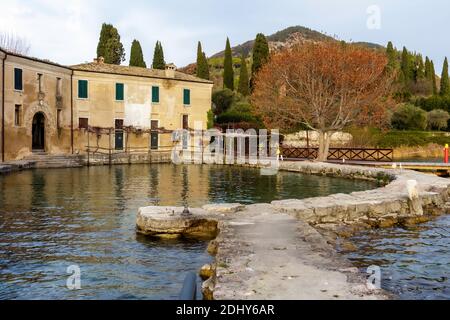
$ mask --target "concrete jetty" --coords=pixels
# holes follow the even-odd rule
[[[209,252],[215,256],[215,264],[202,269],[202,274],[213,274],[204,284],[203,291],[206,299],[228,300],[277,299],[289,300],[308,299],[391,299],[386,292],[372,288],[366,281],[367,277],[336,252],[332,243],[333,237],[353,232],[361,228],[388,227],[398,224],[408,224],[424,222],[436,215],[445,213],[448,206],[450,180],[407,170],[396,170],[307,162],[286,162],[281,164],[281,170],[318,175],[380,181],[383,187],[373,190],[301,200],[295,199],[245,206],[239,204],[207,205],[200,209],[191,210],[193,216],[181,216],[182,208],[141,209],[138,215],[138,231],[144,234],[149,225],[148,212],[157,213],[169,226],[174,219],[187,228],[180,228],[176,234],[185,235],[191,221],[197,221],[196,228],[217,232],[217,238],[211,242]],[[165,234],[164,228],[158,228],[156,234]],[[167,227],[167,233],[173,235],[173,227]]]

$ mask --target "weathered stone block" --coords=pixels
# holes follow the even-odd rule
[[[201,269],[199,273],[200,276],[204,281],[216,275],[216,265],[214,264],[205,264]]]
[[[202,208],[210,213],[225,214],[236,213],[245,210],[245,206],[240,204],[208,204],[210,205],[206,205]]]
[[[191,214],[187,215],[183,215],[183,208],[165,207],[147,207],[145,208],[140,208],[137,217],[137,231],[141,234],[161,238],[195,237],[196,238],[215,238],[218,233],[218,221],[212,219],[207,217],[204,210],[197,209],[191,210]]]

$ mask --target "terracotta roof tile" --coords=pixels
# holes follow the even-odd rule
[[[80,71],[112,74],[143,77],[163,79],[174,79],[166,76],[165,70],[159,70],[136,67],[132,67],[93,62],[91,63],[87,63],[71,66],[65,66],[48,60],[36,58],[20,54],[10,52],[0,47],[0,51],[1,51],[9,55],[20,57],[34,61],[52,65],[63,68]],[[214,82],[206,80],[187,74],[175,70],[175,80],[210,84]]]
[[[165,79],[174,79],[166,76],[165,70],[160,70],[137,67],[132,67],[101,63],[91,62],[93,63],[88,63],[71,66],[72,69],[78,71],[83,71],[99,73],[104,73],[120,75],[143,77]],[[206,80],[190,75],[181,72],[175,71],[175,80],[194,82],[209,84],[213,84],[213,82]]]
[[[67,69],[70,69],[70,67],[51,61],[47,59],[42,59],[30,56],[12,52],[1,47],[0,46],[0,51],[8,55],[17,57],[30,60],[33,61],[50,65]]]

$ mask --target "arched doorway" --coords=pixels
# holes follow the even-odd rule
[[[40,113],[36,113],[33,119],[32,126],[32,147],[33,151],[45,151],[45,117],[43,113],[39,112]]]

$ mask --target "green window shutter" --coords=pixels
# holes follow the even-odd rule
[[[86,80],[79,80],[78,83],[78,98],[83,99],[87,99],[88,97],[88,81]]]
[[[14,89],[17,90],[23,90],[23,73],[22,69],[16,68],[14,70]]]
[[[153,86],[152,89],[152,102],[155,103],[159,103],[160,101],[160,92],[159,90],[160,88],[156,86]]]
[[[122,83],[116,83],[116,101],[124,101],[124,84]]]
[[[191,97],[190,93],[191,93],[189,89],[184,89],[184,95],[183,102],[184,100],[184,105],[190,105],[191,103]]]

